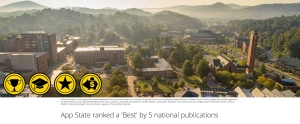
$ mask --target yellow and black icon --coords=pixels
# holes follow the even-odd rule
[[[76,81],[74,77],[70,74],[66,73],[62,73],[58,75],[55,80],[54,85],[55,88],[57,92],[63,95],[68,95],[72,93],[74,91],[76,87]]]
[[[100,77],[97,74],[89,73],[87,74],[86,74],[81,78],[80,82],[80,86],[83,92],[88,95],[93,95],[97,94],[100,90],[102,86],[102,82]]]
[[[30,89],[33,93],[38,95],[42,95],[46,94],[49,90],[51,86],[51,82],[49,78],[46,74],[41,73],[37,73],[35,74],[30,78],[29,85]]]
[[[13,95],[17,95],[21,93],[21,91],[22,93],[25,87],[25,81],[23,76],[17,73],[11,73],[7,75],[4,80],[3,85],[4,88],[7,93]]]

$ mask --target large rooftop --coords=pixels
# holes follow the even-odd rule
[[[122,51],[126,50],[122,47],[114,46],[91,46],[89,47],[79,47],[74,51],[100,51],[100,49],[101,47],[104,48],[104,51]]]
[[[39,57],[45,54],[47,54],[47,52],[0,52],[0,54],[4,54],[15,55],[34,55],[35,53],[36,57]]]
[[[295,97],[297,95],[295,93],[290,90],[284,90],[286,91],[281,91],[282,94],[286,97]]]
[[[300,70],[300,59],[296,58],[286,57],[287,56],[283,56],[279,58],[278,57],[278,61],[281,61],[286,63],[287,65],[294,66],[295,69]]]
[[[29,31],[22,33],[23,34],[45,34],[47,32],[43,31]]]
[[[264,89],[260,91],[264,94],[265,94],[266,97],[273,97],[274,99],[275,96],[271,91],[266,88],[264,88]]]
[[[142,68],[142,71],[145,72],[149,71],[147,72],[152,71],[164,71],[171,70],[169,71],[173,70],[170,66],[168,62],[161,58],[162,59],[158,59],[158,60],[159,61],[154,63],[156,67],[152,68]]]

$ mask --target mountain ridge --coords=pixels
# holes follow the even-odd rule
[[[29,1],[18,1],[20,2],[11,3],[0,7],[0,12],[11,12],[21,10],[29,10],[38,9],[36,10],[48,8],[47,6],[42,5],[35,2]]]

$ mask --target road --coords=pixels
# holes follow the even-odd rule
[[[128,78],[126,79],[128,79],[127,83],[128,81],[128,85],[130,92],[131,96],[134,97],[138,97],[135,91],[134,86],[134,82],[133,84],[134,80],[137,80],[137,77],[133,75],[132,69],[131,66],[128,65]]]

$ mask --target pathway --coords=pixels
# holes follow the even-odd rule
[[[134,89],[134,85],[133,81],[137,79],[137,77],[133,75],[133,74],[131,66],[128,65],[128,78],[126,79],[128,79],[127,83],[128,81],[128,86],[130,90],[130,93],[132,97],[138,97]]]

